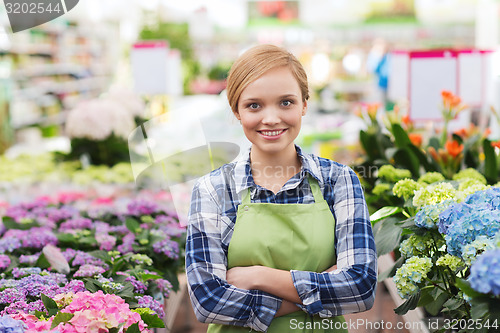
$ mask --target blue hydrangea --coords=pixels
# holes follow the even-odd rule
[[[500,249],[496,249],[487,251],[480,255],[471,267],[471,273],[468,279],[472,288],[477,291],[483,293],[491,293],[496,296],[500,296]]]
[[[486,236],[490,238],[494,237],[496,233],[500,230],[500,210],[495,210],[488,204],[479,202],[472,204],[452,204],[450,207],[440,214],[440,219],[438,228],[441,233],[445,234],[445,240],[447,244],[447,249],[450,254],[457,256],[462,257],[463,247],[471,243],[480,236]]]
[[[465,203],[473,205],[479,204],[484,205],[482,204],[489,205],[491,210],[500,210],[500,188],[496,187],[491,187],[486,190],[478,191],[470,195],[466,198]]]
[[[439,214],[449,207],[449,205],[453,203],[450,199],[445,201],[437,204],[424,206],[415,216],[415,225],[419,227],[428,229],[435,228],[439,220]]]
[[[0,317],[0,332],[19,333],[20,333],[24,332],[26,327],[24,323],[22,321],[13,319],[13,318],[7,315],[5,315]]]

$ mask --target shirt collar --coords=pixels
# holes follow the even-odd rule
[[[236,162],[234,170],[235,178],[235,185],[237,193],[239,193],[245,189],[255,187],[255,183],[251,172],[250,153],[251,147],[246,151],[248,152],[242,154],[240,158]],[[302,165],[300,173],[300,179],[303,179],[307,172],[321,184],[323,183],[323,178],[318,163],[315,162],[313,155],[309,154],[304,154],[299,146],[295,144],[296,151],[301,161]]]

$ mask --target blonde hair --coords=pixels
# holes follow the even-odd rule
[[[309,99],[309,93],[307,75],[302,65],[293,54],[283,48],[273,45],[265,44],[256,46],[248,50],[239,57],[233,64],[229,72],[227,80],[227,97],[231,108],[234,114],[238,112],[238,104],[242,91],[251,83],[259,78],[270,70],[280,67],[288,67],[298,82],[301,92],[303,102]]]

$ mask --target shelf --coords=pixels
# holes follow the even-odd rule
[[[36,87],[24,88],[14,91],[13,93],[16,98],[36,98],[40,96],[48,93],[57,94],[66,94],[76,92],[81,92],[93,90],[100,89],[104,88],[108,82],[108,78],[104,77],[90,77],[67,82],[55,82],[39,83]]]
[[[14,130],[18,130],[24,128],[37,125],[45,126],[50,125],[63,125],[67,117],[67,115],[69,111],[61,111],[61,112],[55,115],[39,117],[31,120],[16,124],[12,122],[11,126]]]
[[[64,75],[65,74],[73,75],[77,75],[89,71],[85,66],[69,63],[60,63],[58,64],[48,64],[31,66],[31,67],[14,71],[12,75],[13,78],[18,80],[29,79],[32,77],[39,76]]]

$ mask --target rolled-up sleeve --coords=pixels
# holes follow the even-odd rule
[[[302,309],[312,315],[317,314],[322,317],[328,317],[368,310],[373,306],[377,279],[377,257],[374,239],[368,211],[360,182],[356,174],[345,165],[333,183],[334,199],[333,209],[336,220],[335,234],[336,240],[337,269],[331,272],[318,273],[293,270],[291,272],[294,285],[303,303]]]
[[[281,299],[267,293],[256,290],[243,290],[228,284],[226,280],[227,260],[222,239],[221,229],[228,227],[229,223],[222,218],[221,210],[217,197],[209,176],[204,176],[195,184],[192,194],[187,232],[186,255],[186,269],[190,299],[195,313],[198,320],[205,323],[213,323],[248,327],[257,331],[266,331],[281,304]]]

